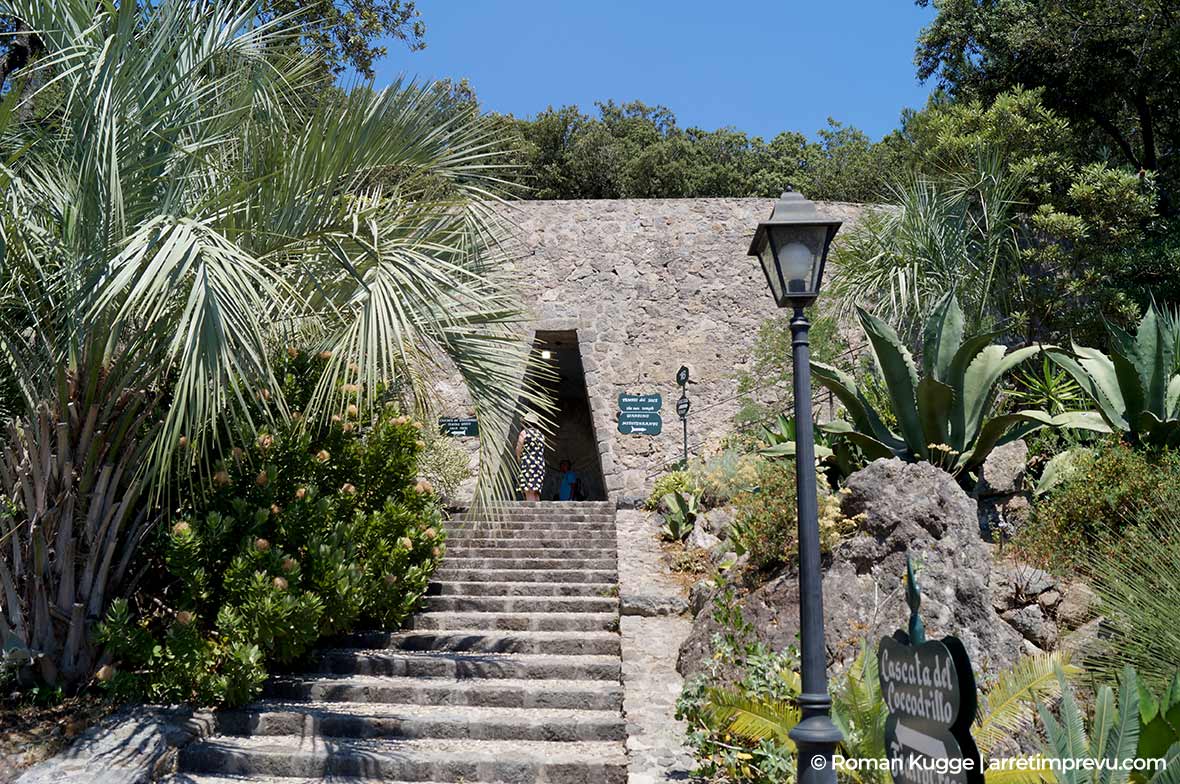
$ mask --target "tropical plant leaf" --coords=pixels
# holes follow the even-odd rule
[[[972,733],[980,750],[985,756],[1002,741],[1026,730],[1033,721],[1035,714],[1033,707],[1037,702],[1052,701],[1061,695],[1062,681],[1057,678],[1059,669],[1064,676],[1066,684],[1071,683],[1082,673],[1082,669],[1071,664],[1068,652],[1057,651],[1024,657],[1011,667],[999,673],[995,681],[987,690]]]

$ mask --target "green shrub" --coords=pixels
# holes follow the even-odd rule
[[[690,473],[685,470],[675,470],[658,477],[652,488],[651,492],[644,505],[645,510],[654,511],[659,509],[665,496],[671,493],[683,493],[692,494],[696,492],[696,485]]]
[[[153,593],[133,607],[123,603],[106,615],[99,631],[115,658],[102,680],[116,696],[157,701],[239,705],[256,696],[270,664],[287,664],[306,654],[321,636],[347,633],[363,620],[393,630],[416,608],[444,551],[439,502],[429,483],[418,481],[418,461],[425,446],[420,425],[388,406],[368,425],[353,407],[321,425],[300,420],[277,424],[248,443],[205,458],[214,466],[211,488],[190,495],[173,525],[160,531],[154,543]],[[289,367],[306,356],[288,352]]]
[[[1091,666],[1108,680],[1114,680],[1125,665],[1133,666],[1146,684],[1161,690],[1167,688],[1180,660],[1180,629],[1176,621],[1180,598],[1180,515],[1174,501],[1142,507],[1121,539],[1095,552],[1080,569],[1099,597],[1105,629],[1110,638],[1092,659]],[[1168,492],[1162,492],[1175,500],[1177,491]],[[1175,698],[1180,701],[1180,691],[1175,691]]]
[[[364,569],[362,616],[382,628],[396,628],[413,612],[424,595],[432,574],[444,554],[445,537],[437,507],[425,500],[408,503],[400,503],[391,499],[378,511],[366,514],[358,512],[355,529],[357,547]]]
[[[693,483],[700,494],[702,504],[707,509],[727,504],[740,493],[748,491],[758,484],[758,468],[767,461],[757,455],[741,452],[735,449],[727,449],[716,455],[702,461],[690,463],[689,472]]]
[[[730,538],[738,555],[748,554],[751,567],[763,571],[771,571],[791,561],[797,551],[797,503],[794,462],[770,462],[761,464],[757,470],[757,489],[737,494],[734,499],[735,515],[730,530]],[[821,489],[818,496],[821,548],[825,552],[830,550],[856,522],[842,515],[838,498]]]
[[[439,497],[445,501],[453,499],[455,492],[464,481],[471,477],[472,471],[468,454],[453,438],[443,435],[433,428],[422,428],[422,438],[426,445],[419,458],[418,465],[418,472],[421,477],[430,483]]]
[[[1090,561],[1094,554],[1105,550],[1138,520],[1151,517],[1154,510],[1175,508],[1180,499],[1180,454],[1172,452],[1153,453],[1135,450],[1126,445],[1113,444],[1079,454],[1070,475],[1045,494],[1033,507],[1028,523],[1016,533],[1013,544],[1021,558],[1045,568],[1064,573],[1073,573]]]

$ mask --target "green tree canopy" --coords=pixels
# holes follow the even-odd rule
[[[1166,192],[1174,192],[1180,173],[1180,57],[1180,5],[1171,0],[915,0],[921,6],[933,5],[938,15],[918,38],[916,60],[920,79],[935,78],[957,101],[978,98],[988,102],[1000,93],[1019,86],[1044,89],[1045,105],[1093,133],[1089,143],[1096,158],[1108,149],[1115,162],[1159,173]],[[1162,204],[1166,214],[1175,211],[1175,196]]]

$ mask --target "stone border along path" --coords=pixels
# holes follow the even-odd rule
[[[559,503],[509,504],[495,522],[460,519],[448,523],[448,551],[432,585],[425,609],[400,633],[356,633],[317,653],[314,672],[271,679],[261,700],[242,709],[216,713],[214,736],[188,744],[179,753],[178,772],[164,779],[170,784],[228,784],[235,781],[298,784],[309,781],[383,780],[389,782],[584,784],[640,784],[685,778],[662,775],[680,752],[671,714],[679,683],[674,664],[684,618],[627,618],[619,634],[619,569],[614,506],[603,502]],[[633,536],[629,528],[622,551],[627,562]],[[676,607],[675,597],[665,597],[664,606]]]

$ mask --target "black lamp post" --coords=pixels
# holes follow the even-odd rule
[[[778,307],[793,307],[791,325],[796,442],[795,458],[797,482],[802,692],[799,698],[802,719],[789,733],[798,750],[798,784],[835,784],[836,777],[833,765],[834,748],[843,737],[830,718],[831,702],[827,686],[822,587],[810,377],[808,331],[810,324],[803,311],[818,295],[829,246],[842,222],[821,217],[814,204],[788,188],[777,201],[769,220],[759,223],[748,254],[758,257]]]

